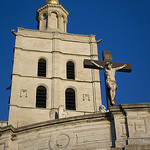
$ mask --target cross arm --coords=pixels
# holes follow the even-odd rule
[[[126,67],[125,67],[121,69],[117,71],[119,72],[126,72],[130,73],[132,71],[132,67],[131,64],[124,63],[110,62],[112,63],[112,67],[115,68],[122,66],[125,64],[126,64]],[[99,68],[93,64],[92,64],[91,60],[92,62],[92,60],[86,59],[84,61],[84,68],[99,69],[101,68]],[[94,61],[94,62],[103,67],[105,67],[105,66],[107,62],[108,61],[103,61],[93,60]]]
[[[93,61],[99,65],[103,67],[105,67],[105,62],[103,61],[94,60],[84,59],[84,68],[98,69],[101,69],[102,71],[102,68],[99,68],[92,63],[92,61]]]
[[[125,67],[119,70],[116,71],[120,72],[126,72],[130,73],[132,70],[132,65],[127,63],[124,63],[112,62],[112,67],[115,68],[120,67],[124,65],[127,65]]]

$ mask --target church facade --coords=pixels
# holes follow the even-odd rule
[[[13,29],[12,32],[16,38],[14,50],[14,57],[11,92],[9,108],[9,118],[8,122],[0,122],[0,150],[136,150],[146,150],[150,149],[150,103],[138,104],[125,104],[118,106],[113,106],[106,112],[101,102],[100,82],[99,71],[97,70],[84,68],[84,59],[98,60],[97,46],[97,42],[94,35],[85,35],[71,34],[67,33],[67,25],[69,13],[62,5],[60,5],[58,0],[47,0],[44,6],[38,9],[37,12],[38,30],[31,30],[22,28],[18,28],[16,33]]]

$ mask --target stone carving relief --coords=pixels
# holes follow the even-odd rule
[[[135,122],[134,120],[135,132],[141,133],[145,133],[146,131],[146,125],[144,120],[136,120]]]
[[[70,149],[76,142],[77,141],[76,136],[75,134],[68,132],[64,133],[62,133],[54,135],[53,135],[50,137],[49,146],[51,150],[65,150],[63,149],[67,150],[71,150]]]
[[[21,89],[20,96],[22,98],[27,98],[27,90],[25,89]]]
[[[66,147],[69,143],[70,139],[68,135],[60,135],[57,139],[56,141],[56,145],[59,147]]]
[[[90,101],[90,98],[89,94],[83,94],[83,101]]]
[[[125,123],[126,125],[125,120],[126,119],[121,119],[120,122],[120,127],[121,135],[122,137],[126,137],[126,128]]]
[[[117,135],[117,139],[121,139],[119,138],[123,139],[121,138],[125,139],[127,138],[126,124],[125,119],[125,118],[117,118],[116,121],[116,130],[118,134]]]
[[[115,134],[116,132],[115,136],[116,134],[115,145],[118,147],[124,147],[126,145],[127,135],[128,132],[126,128],[126,118],[125,117],[121,115],[121,116],[116,115],[115,118]]]

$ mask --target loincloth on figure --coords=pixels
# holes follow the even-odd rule
[[[106,85],[109,89],[116,90],[117,89],[117,85],[115,80],[106,79]]]

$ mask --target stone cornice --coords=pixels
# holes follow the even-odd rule
[[[124,114],[126,117],[126,113],[130,111],[132,112],[132,111],[136,112],[137,111],[143,111],[147,110],[150,111],[150,103],[140,103],[138,104],[123,104],[116,106],[111,106],[110,108],[110,112],[109,110],[110,114],[114,115],[113,114],[117,115],[115,114]]]
[[[94,122],[98,121],[97,122],[101,121],[105,120],[103,121],[109,120],[108,115],[108,113],[92,113],[94,114],[85,115],[81,116],[71,117],[60,119],[48,121],[40,123],[38,123],[30,125],[17,128],[15,128],[11,125],[4,127],[0,128],[0,134],[4,133],[5,132],[11,131],[16,134],[21,132],[38,129],[40,128],[54,126],[59,125],[57,126],[64,124],[62,125],[67,124],[67,125],[69,124],[73,124],[78,122],[82,123],[80,122]]]
[[[54,4],[47,4],[43,6],[36,11],[39,12],[46,8],[50,7],[61,8],[67,15],[68,17],[69,13],[62,5]]]
[[[137,104],[121,104],[120,107],[123,111],[127,112],[128,111],[138,111],[141,110],[139,111],[145,110],[143,111],[148,110],[150,111],[150,103],[139,103]]]
[[[20,47],[14,47],[14,51],[15,53],[15,49],[25,51],[32,52],[36,52],[49,53],[59,53],[65,55],[72,55],[77,56],[81,57],[79,56],[84,57],[88,57],[89,58],[94,57],[98,57],[99,55],[94,54],[88,55],[78,54],[64,53],[60,51],[55,51],[43,50],[45,51],[39,50],[34,50],[28,49],[24,49]]]
[[[55,31],[56,32],[52,31],[42,31],[38,30],[26,29],[19,27],[18,28],[18,32],[15,34],[18,36],[28,37],[33,38],[48,39],[59,39],[63,41],[77,42],[84,43],[93,43],[97,44],[96,40],[95,39],[95,35],[91,35],[75,34],[67,33]],[[74,36],[75,37],[70,40],[70,37],[68,39],[67,36]],[[39,35],[34,35],[34,33],[38,34],[39,32]],[[21,33],[25,31],[27,33]],[[75,39],[75,38],[79,38],[80,39]],[[41,34],[42,32],[43,34],[43,35]],[[63,36],[63,37],[61,36],[62,34]],[[81,40],[80,38],[81,36]],[[83,39],[84,37],[84,41]],[[64,37],[65,36],[67,37]]]
[[[90,83],[101,83],[101,81],[90,81],[76,80],[72,80],[66,79],[59,77],[50,77],[52,78],[44,77],[31,76],[27,76],[18,74],[12,73],[12,76],[17,76],[27,78],[33,78],[43,80],[48,80],[59,79],[63,81],[64,81],[68,82],[66,81],[77,82]]]
[[[30,107],[32,106],[28,107],[25,107],[13,104],[9,104],[9,106],[17,107],[23,109],[34,109],[38,110],[36,109],[41,110],[43,110],[46,111],[44,110],[49,111],[51,110],[51,108],[44,108]],[[86,115],[93,114],[94,112],[95,111],[88,112],[90,111],[85,111],[71,110],[66,110],[67,112],[71,112],[82,113],[82,115],[78,115],[78,116],[82,116],[83,114]],[[53,108],[53,109],[58,110],[58,108]]]

